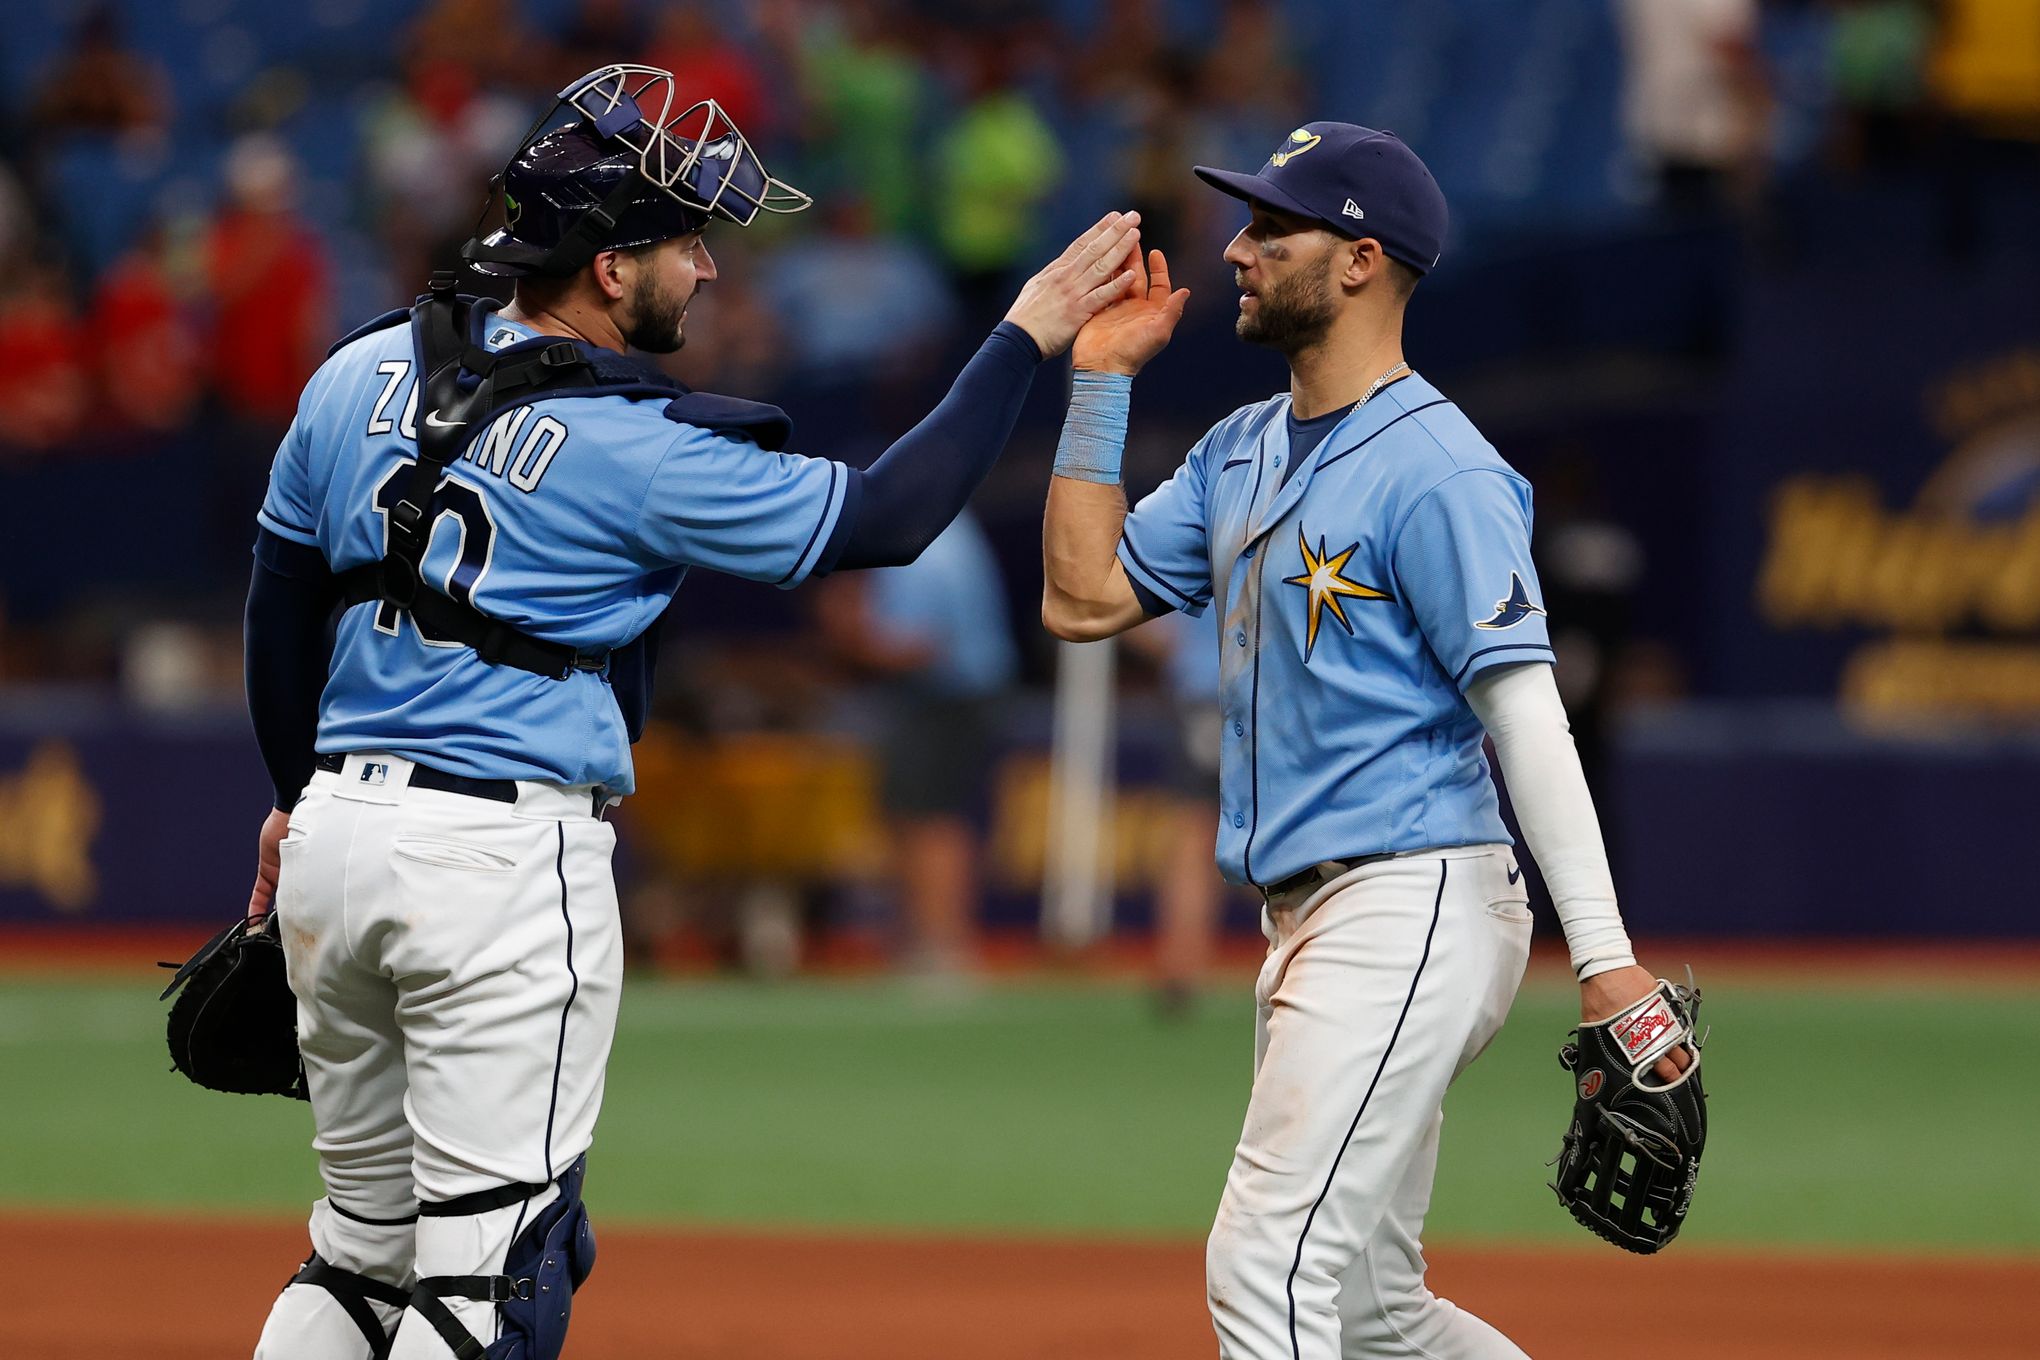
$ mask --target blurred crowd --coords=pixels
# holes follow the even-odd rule
[[[680,362],[686,377],[710,385],[765,392],[790,379],[855,382],[943,348],[958,326],[997,318],[1010,276],[1094,203],[1139,197],[1162,232],[1214,210],[1181,171],[1193,157],[1250,156],[1300,114],[1307,94],[1287,56],[1281,7],[1228,0],[1196,46],[1179,45],[1154,0],[1113,0],[1085,40],[1023,4],[920,5],[901,0],[762,0],[744,5],[582,0],[544,28],[507,0],[431,0],[372,54],[385,73],[330,104],[313,75],[279,57],[219,112],[181,109],[160,59],[127,39],[119,6],[90,8],[6,119],[22,131],[0,164],[0,399],[10,414],[0,456],[18,458],[120,432],[177,430],[204,414],[273,428],[289,419],[299,389],[337,329],[404,299],[471,234],[486,186],[536,112],[573,76],[609,61],[635,61],[673,70],[685,98],[715,98],[783,177],[815,194],[819,208],[802,220],[714,240],[729,256],[767,255],[770,269],[727,268],[713,298],[715,339]],[[184,143],[218,141],[216,163],[184,178],[152,172]],[[1074,163],[1071,128],[1133,130],[1108,157]],[[301,147],[339,141],[344,179],[310,186]],[[117,213],[95,213],[105,182],[141,185]]]
[[[782,175],[816,195],[814,213],[714,241],[733,258],[712,298],[715,340],[679,362],[688,379],[753,392],[897,372],[998,314],[1014,272],[1109,204],[1138,203],[1155,238],[1201,260],[1230,232],[1230,208],[1183,173],[1192,161],[1252,163],[1295,121],[1325,113],[1364,118],[1393,91],[1330,87],[1321,43],[1357,29],[1309,0],[1106,0],[1096,5],[908,0],[590,0],[536,7],[509,0],[426,0],[391,27],[366,20],[313,46],[269,53],[221,4],[216,28],[253,47],[232,90],[185,107],[165,56],[132,38],[122,5],[86,7],[1,117],[7,127],[0,174],[0,460],[109,444],[106,435],[180,430],[205,415],[273,430],[337,329],[409,297],[472,230],[485,186],[535,112],[572,75],[614,60],[671,68],[686,96],[717,99]],[[1873,165],[1925,154],[1950,125],[2031,139],[2040,116],[2040,56],[2030,0],[1608,0],[1620,42],[1623,173],[1598,189],[1610,214],[1640,195],[1673,210],[1755,203],[1776,164],[1811,147],[1839,167]],[[1414,69],[1455,37],[1408,17],[1421,6],[1384,4],[1357,28]],[[1527,95],[1501,112],[1508,137],[1551,115]],[[1452,81],[1447,71],[1399,111],[1422,123]],[[1561,59],[1604,65],[1619,54],[1576,46]],[[1529,32],[1577,5],[1530,7]],[[1452,189],[1465,177],[1449,159],[1438,168]],[[1480,194],[1454,193],[1463,215]]]
[[[1456,262],[1538,257],[1543,243],[1699,228],[1776,244],[1779,186],[1798,175],[1840,184],[1920,171],[1945,181],[1944,245],[1965,247],[1965,168],[1996,156],[2040,166],[2040,0],[949,0],[315,0],[302,15],[252,16],[249,0],[71,5],[32,0],[50,39],[0,107],[0,483],[175,457],[209,486],[180,542],[220,567],[211,609],[69,604],[9,627],[7,601],[37,592],[0,560],[0,681],[117,679],[145,707],[232,699],[239,655],[232,603],[263,473],[306,379],[339,332],[411,297],[474,230],[489,179],[565,81],[616,60],[671,69],[684,98],[718,100],[777,175],[815,195],[813,211],[710,235],[720,268],[671,371],[693,385],[791,404],[831,397],[828,454],[867,458],[914,420],[1025,274],[1106,208],[1136,206],[1200,300],[1227,293],[1218,255],[1239,210],[1186,173],[1194,161],[1251,167],[1297,122],[1327,116],[1394,127],[1424,154],[1452,197]],[[921,958],[937,969],[965,956],[997,735],[985,715],[1042,668],[1025,615],[1038,479],[1007,517],[991,507],[918,575],[829,584],[788,618],[794,644],[717,648],[693,636],[679,731],[769,730],[841,705],[875,764],[872,817],[890,827],[900,898]],[[1624,604],[1648,571],[1644,544],[1605,509],[1590,457],[1569,458],[1540,489],[1540,547],[1552,589],[1580,594],[1567,694],[1591,748],[1625,641]],[[1194,846],[1209,836],[1208,773],[1194,747],[1204,697],[1191,631],[1138,648],[1130,671],[1182,736],[1147,852],[1176,929],[1171,977],[1196,974],[1215,907]],[[1143,383],[1143,409],[1204,411],[1209,368]],[[112,588],[143,600],[163,545],[121,545],[138,565]],[[1194,428],[1130,451],[1130,467],[1164,472]],[[1185,335],[1228,329],[1228,311],[1194,302]],[[788,779],[827,782],[812,750]],[[1696,354],[1718,360],[1719,334],[1705,321]],[[1009,463],[1046,457],[1024,437]]]

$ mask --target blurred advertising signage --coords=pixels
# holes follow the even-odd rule
[[[1779,483],[1771,497],[1756,591],[1758,613],[1775,630],[1872,633],[1846,657],[1839,676],[1842,703],[1867,716],[1935,711],[1986,717],[2040,716],[2040,348],[2024,347],[1966,363],[1925,393],[1929,426],[1944,452],[1908,506],[1891,506],[1875,480],[1861,472],[1799,474]]]
[[[75,751],[65,743],[50,740],[34,747],[18,767],[0,770],[0,889],[27,892],[59,912],[74,913],[85,909],[99,891],[90,851],[101,820],[101,803],[84,774]]]

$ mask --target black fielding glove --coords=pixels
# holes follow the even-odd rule
[[[252,934],[244,918],[237,918],[181,966],[159,1000],[176,995],[168,1016],[167,1037],[174,1068],[195,1083],[210,1089],[243,1094],[274,1094],[309,1099],[295,1032],[296,1001],[289,987],[276,912],[271,911]]]
[[[1695,1034],[1700,998],[1698,988],[1660,980],[1656,990],[1607,1020],[1579,1026],[1558,1054],[1561,1065],[1574,1074],[1577,1099],[1559,1156],[1553,1189],[1576,1221],[1606,1241],[1631,1252],[1651,1255],[1666,1246],[1682,1228],[1691,1202],[1706,1136],[1706,1108],[1700,1073],[1701,1036]],[[1659,1060],[1683,1046],[1692,1062],[1672,1083],[1664,1084],[1652,1070]]]

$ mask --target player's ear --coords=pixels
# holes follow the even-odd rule
[[[629,256],[626,251],[606,250],[597,253],[589,265],[597,289],[604,298],[610,301],[620,301],[626,294],[628,281],[624,273]]]
[[[1336,249],[1342,267],[1339,282],[1347,288],[1357,288],[1371,281],[1379,281],[1385,277],[1387,259],[1381,248],[1379,241],[1371,237],[1365,237],[1352,241],[1341,241]]]

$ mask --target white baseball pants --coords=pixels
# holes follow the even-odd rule
[[[419,1276],[497,1274],[517,1232],[558,1190],[480,1215],[416,1218],[420,1200],[441,1201],[509,1184],[552,1182],[591,1144],[617,1015],[623,961],[617,903],[610,867],[614,830],[591,814],[590,791],[522,781],[515,803],[409,786],[411,762],[388,754],[349,755],[341,771],[317,773],[293,813],[283,848],[277,904],[316,1128],[314,1144],[327,1193],[310,1218],[313,1246],[328,1263],[408,1290]],[[368,1360],[367,1342],[329,1292],[294,1283],[278,1298],[255,1354],[261,1360]],[[398,1330],[391,1360],[447,1356],[448,1347],[428,1325],[407,1323]],[[485,1342],[495,1334],[494,1304],[452,1298],[448,1306]],[[377,1305],[386,1326],[397,1311]]]
[[[1207,1247],[1208,1299],[1224,1360],[1372,1360],[1376,1357],[1427,1357],[1431,1360],[1520,1360],[1524,1353],[1490,1325],[1428,1291],[1420,1239],[1432,1189],[1445,1090],[1500,1030],[1524,973],[1531,932],[1527,895],[1509,847],[1487,845],[1427,851],[1361,865],[1324,885],[1292,909],[1277,901],[1263,916],[1272,947],[1256,985],[1255,1079],[1244,1126]]]

